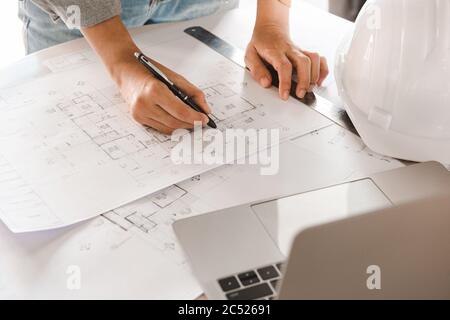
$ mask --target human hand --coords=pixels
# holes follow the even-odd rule
[[[129,105],[132,116],[138,122],[166,134],[171,134],[175,129],[187,128],[193,128],[195,122],[208,123],[208,117],[202,113],[195,111],[173,94],[166,85],[154,78],[147,69],[135,59],[134,52],[140,52],[119,15],[93,26],[82,28],[82,33],[100,57],[111,76],[118,86],[123,96]],[[207,113],[212,112],[208,106],[202,91],[177,73],[152,60],[152,62],[174,82],[176,86],[188,95]]]
[[[327,62],[325,58],[316,53],[302,50],[292,43],[289,36],[289,32],[286,27],[271,23],[272,24],[257,25],[254,30],[253,36],[247,48],[245,60],[253,78],[262,86],[266,88],[270,87],[272,82],[272,78],[263,61],[267,62],[273,66],[277,72],[280,80],[279,91],[280,97],[284,100],[288,100],[291,90],[291,85],[292,73],[294,69],[297,71],[298,81],[296,91],[296,95],[300,98],[304,98],[307,92],[311,92],[315,86],[321,86],[329,72]]]
[[[122,72],[126,77],[120,81],[119,86],[124,97],[127,101],[130,107],[130,111],[133,117],[138,123],[148,126],[166,134],[170,134],[177,129],[189,129],[193,128],[195,122],[200,122],[205,126],[209,120],[205,114],[197,112],[191,108],[172,93],[167,86],[155,78],[142,66],[136,62],[125,64],[126,71]],[[185,78],[160,64],[150,59],[175,85],[183,91],[197,103],[208,115],[211,111],[201,90],[185,79]]]

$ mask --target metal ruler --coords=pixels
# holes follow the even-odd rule
[[[295,91],[297,84],[296,76],[294,73],[291,89],[291,96],[315,110],[332,121],[357,135],[358,134],[349,117],[344,109],[338,106],[316,94],[312,93],[308,93],[303,99],[299,99],[296,95]],[[245,53],[241,50],[223,40],[207,30],[199,26],[196,26],[185,29],[184,32],[189,35],[198,40],[210,48],[233,62],[243,68],[246,68],[245,61]],[[270,65],[266,64],[272,76],[273,82],[273,86],[278,87],[279,83],[278,75],[274,68]]]

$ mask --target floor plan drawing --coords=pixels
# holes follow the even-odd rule
[[[104,214],[103,217],[126,231],[143,238],[151,244],[155,248],[161,251],[170,259],[176,263],[185,264],[185,259],[178,245],[172,230],[172,223],[178,219],[200,213],[212,208],[205,204],[197,197],[189,193],[177,185],[173,186],[129,204]]]
[[[46,204],[34,190],[6,160],[0,156],[0,212],[5,220],[14,223],[16,217],[18,216],[23,219],[32,220],[39,217],[39,221],[35,222],[37,224],[57,223],[58,219]]]
[[[175,164],[171,159],[171,152],[177,143],[167,136],[138,124],[132,119],[127,105],[99,62],[84,51],[77,55],[52,59],[53,73],[15,87],[0,89],[0,107],[4,110],[0,123],[0,153],[41,200],[56,219],[49,220],[40,215],[25,218],[18,212],[3,208],[0,216],[14,232],[26,232],[60,227],[93,217],[212,169],[218,165],[188,164]],[[303,134],[327,126],[330,122],[305,106],[291,101],[280,107],[276,92],[268,90],[261,91],[258,85],[250,80],[246,72],[225,59],[212,53],[206,48],[196,48],[202,52],[189,58],[206,59],[212,62],[203,75],[191,77],[204,92],[213,111],[212,116],[217,122],[220,130],[232,128],[243,129],[267,129],[276,128],[281,130],[281,139]],[[176,57],[166,57],[167,64],[179,61]],[[175,40],[163,46],[178,45]],[[160,47],[151,48],[156,56]],[[151,222],[144,226],[151,231]],[[302,120],[300,126],[296,118]]]
[[[77,52],[64,55],[53,58],[46,61],[43,63],[53,72],[60,72],[67,71],[73,69],[93,63],[96,59],[92,51],[88,50],[84,50],[86,51]]]
[[[174,221],[187,217],[229,207],[233,202],[227,200],[234,197],[230,189],[237,184],[247,190],[246,201],[255,201],[264,199],[263,193],[249,189],[251,184],[244,181],[256,179],[256,171],[251,172],[250,166],[224,165],[176,184],[168,188],[106,213],[102,216],[133,236],[140,237],[145,240],[153,247],[161,251],[172,261],[181,265],[186,264],[186,259],[177,241],[171,226]],[[336,125],[332,125],[303,136],[290,139],[282,144],[283,146],[290,145],[306,150],[313,149],[320,153],[319,157],[331,156],[336,159],[328,163],[335,165],[347,157],[349,153],[353,155],[352,169],[343,170],[336,181],[357,179],[377,171],[399,168],[404,165],[397,160],[376,154],[365,146],[360,138]],[[303,163],[299,162],[299,171],[308,169],[301,169]],[[280,177],[272,181],[280,181],[284,178]],[[220,195],[220,201],[215,195]],[[231,180],[235,183],[227,184]]]
[[[214,86],[203,88],[206,98],[209,104],[214,111],[213,115],[217,121],[224,121],[232,118],[237,115],[256,109],[256,107],[232,91],[229,87],[224,84],[219,84]]]

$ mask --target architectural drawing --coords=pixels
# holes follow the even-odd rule
[[[357,179],[361,177],[370,175],[375,173],[398,168],[405,165],[398,160],[378,154],[369,149],[359,137],[337,125],[333,125],[311,133],[303,137],[296,139],[292,139],[292,143],[326,158],[332,156],[335,161],[335,166],[345,166],[351,169],[351,174],[345,178],[348,180]],[[338,159],[344,159],[341,163]]]
[[[92,63],[96,60],[95,56],[91,50],[87,50],[80,52],[76,52],[56,57],[48,60],[43,63],[53,72],[62,72],[78,68]]]
[[[55,223],[41,217],[23,219],[20,213],[13,214],[6,208],[2,209],[1,218],[9,217],[8,226],[16,232],[27,232],[64,226],[93,217],[206,171],[218,166],[202,165],[176,164],[171,161],[171,151],[178,142],[149,128],[139,125],[132,119],[127,105],[99,62],[92,57],[89,50],[59,57],[47,61],[54,73],[18,86],[0,90],[0,106],[4,111],[0,120],[0,150],[4,158],[34,191],[57,218]],[[282,109],[274,107],[279,101],[275,93],[267,90],[261,91],[257,84],[246,80],[245,71],[224,58],[213,54],[206,47],[198,58],[214,62],[198,84],[205,92],[220,130],[230,128],[281,129],[281,139],[303,134],[327,126],[330,122],[305,106],[292,101],[286,102]],[[151,230],[153,225],[143,220],[142,229]],[[35,211],[35,207],[31,204],[25,211]],[[139,223],[134,216],[127,219]],[[301,119],[301,125],[294,119]]]
[[[238,177],[250,171],[248,166],[225,165],[183,181],[166,189],[143,198],[107,213],[102,216],[108,220],[133,235],[143,238],[153,247],[163,252],[176,263],[185,264],[186,260],[179,246],[171,226],[174,221],[190,216],[221,209],[230,197],[227,182],[232,179],[239,181]],[[403,166],[399,161],[376,154],[366,147],[360,138],[336,125],[331,125],[303,136],[290,139],[289,143],[314,152],[319,152],[322,157],[333,157],[337,165],[344,159],[353,158],[350,166],[355,168],[339,178],[340,181],[355,179],[377,172],[393,169]],[[247,190],[247,201],[254,201],[261,200],[254,190]],[[210,199],[210,195],[213,190],[215,194],[222,194],[223,204]]]
[[[32,220],[36,217],[40,218],[37,224],[58,223],[58,218],[40,197],[32,188],[4,158],[0,156],[0,213],[5,223],[15,224],[17,215],[23,219],[28,219]],[[28,209],[32,207],[32,212]]]
[[[207,180],[216,180],[220,185],[221,176],[213,171],[192,178],[182,183],[170,187],[154,194],[145,197],[134,202],[104,214],[102,216],[119,227],[129,232],[135,236],[139,236],[148,241],[150,245],[164,253],[172,261],[181,265],[186,263],[185,257],[178,244],[172,229],[172,223],[178,219],[209,211],[215,209],[196,195],[194,190],[199,187],[205,187],[204,180],[208,186]],[[183,189],[184,186],[192,188],[191,193]]]

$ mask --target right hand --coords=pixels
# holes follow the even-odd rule
[[[125,67],[124,73],[126,76],[119,84],[122,94],[130,106],[130,111],[133,117],[138,123],[152,128],[165,134],[170,134],[177,129],[189,129],[193,128],[195,122],[200,122],[205,126],[209,120],[207,116],[192,109],[172,93],[167,86],[155,78],[141,65],[137,61],[134,63],[129,63]],[[155,61],[151,60],[156,66],[168,76],[175,84],[179,88],[195,101],[207,114],[211,113],[203,92],[180,75],[163,66]]]
[[[174,130],[183,128],[188,129],[193,128],[195,122],[202,122],[205,126],[208,122],[207,116],[192,109],[178,98],[162,83],[153,77],[147,69],[134,59],[134,53],[139,51],[120,17],[116,16],[93,26],[81,28],[82,33],[101,58],[113,79],[119,87],[123,96],[129,105],[132,116],[138,122],[166,134],[171,134]],[[211,111],[207,104],[203,92],[181,76],[152,60],[154,64],[164,72],[175,84],[179,88],[192,98],[208,115]]]

